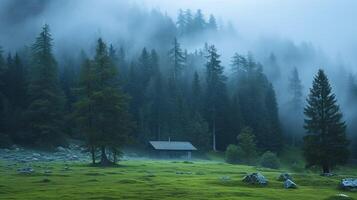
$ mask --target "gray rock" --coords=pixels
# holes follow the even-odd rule
[[[292,176],[290,174],[286,173],[281,173],[278,178],[279,181],[293,180]]]
[[[35,172],[33,168],[29,167],[24,167],[26,168],[21,168],[17,170],[18,173],[23,174],[31,174]]]
[[[47,174],[51,174],[53,172],[50,170],[45,170],[44,173]]]
[[[297,187],[297,186],[292,180],[288,179],[284,182],[284,188],[287,189],[296,189]]]
[[[347,179],[342,179],[341,183],[340,184],[341,189],[348,190],[357,190],[357,179],[351,178],[345,178]]]
[[[249,184],[260,185],[266,185],[268,184],[268,180],[260,173],[254,173],[250,174],[244,177],[242,181]]]

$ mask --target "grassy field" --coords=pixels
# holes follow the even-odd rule
[[[299,189],[284,189],[281,182],[277,181],[278,174],[283,171],[264,169],[239,165],[232,165],[219,162],[197,161],[192,162],[174,161],[156,161],[146,160],[123,161],[120,166],[113,168],[102,168],[90,167],[83,164],[73,163],[67,164],[61,163],[43,164],[33,164],[36,173],[28,175],[19,174],[15,171],[20,166],[13,166],[0,162],[0,199],[42,199],[46,200],[51,199],[145,199],[199,199],[203,200],[210,199],[275,200],[281,199],[292,200],[324,200],[341,193],[357,199],[357,193],[341,191],[337,187],[340,179],[349,176],[357,176],[357,172],[352,169],[340,171],[340,175],[332,177],[324,177],[311,173],[305,173],[293,174],[295,182],[299,185]],[[268,186],[264,187],[253,186],[244,184],[241,180],[247,173],[261,171],[269,180]],[[51,170],[50,174],[45,174],[45,170]]]

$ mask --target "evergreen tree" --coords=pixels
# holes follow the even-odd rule
[[[206,107],[207,119],[210,124],[210,129],[212,133],[212,147],[215,152],[217,149],[217,129],[221,128],[222,118],[222,112],[224,112],[225,106],[227,102],[226,86],[225,84],[226,78],[223,73],[224,69],[221,65],[221,61],[219,59],[220,56],[218,55],[217,50],[214,45],[209,47],[208,52],[206,67],[206,74],[207,72],[206,78],[207,82],[206,97]]]
[[[26,128],[23,125],[23,113],[26,106],[27,101],[26,88],[26,77],[22,63],[17,53],[13,57],[9,54],[7,61],[7,67],[3,79],[4,86],[3,93],[6,98],[6,102],[4,117],[4,125],[6,132],[11,133],[11,137],[13,141],[18,143],[23,141],[23,135],[19,134]]]
[[[203,15],[201,10],[199,9],[198,9],[195,14],[194,18],[193,19],[193,31],[195,34],[200,33],[206,28],[206,22]]]
[[[290,133],[289,135],[288,135],[291,139],[294,146],[300,142],[303,132],[304,134],[303,125],[303,95],[302,91],[303,87],[300,80],[299,75],[297,68],[293,68],[292,74],[289,80],[289,88],[290,97],[287,108],[286,114],[287,116],[284,121],[287,130],[288,128]]]
[[[173,81],[176,82],[181,72],[185,65],[185,58],[182,50],[179,43],[176,38],[174,40],[172,49],[169,50],[169,56],[171,64],[173,69],[172,70]]]
[[[293,111],[299,112],[301,110],[302,106],[302,95],[303,97],[302,91],[303,87],[300,80],[298,71],[296,67],[295,67],[292,72],[292,75],[289,81],[289,89],[291,92],[291,105],[293,109]]]
[[[32,47],[32,56],[30,81],[28,91],[30,103],[27,110],[27,121],[29,126],[30,136],[29,140],[35,143],[36,145],[46,147],[53,147],[64,143],[64,137],[62,128],[63,116],[63,102],[64,104],[63,94],[59,85],[59,78],[57,64],[52,53],[52,39],[48,25],[45,25],[42,31],[36,39],[36,41]]]
[[[202,107],[202,103],[201,105],[202,99],[202,90],[199,75],[196,70],[196,72],[194,74],[194,78],[192,84],[192,91],[191,96],[192,100],[192,104],[191,106],[193,111],[196,112],[200,112]]]
[[[329,83],[329,81],[323,70],[320,69],[314,79],[312,88],[310,89],[310,93],[307,100],[307,105],[304,112],[306,117],[304,126],[307,131],[307,134],[304,138],[304,155],[309,166],[317,165],[322,167],[323,173],[329,173],[332,168],[339,164],[343,164],[347,162],[349,155],[348,145],[349,141],[347,140],[345,132],[346,128],[345,122],[342,121],[342,114],[336,100],[335,94],[332,93],[332,89]]]
[[[270,83],[267,87],[266,91],[265,100],[266,113],[265,120],[266,133],[261,135],[261,145],[265,147],[265,148],[274,152],[278,152],[282,150],[283,144],[283,138],[281,130],[278,112],[278,106],[277,104],[275,92],[272,84]]]
[[[92,164],[95,164],[96,158],[96,154],[95,156],[96,149],[99,145],[100,134],[99,133],[94,125],[95,114],[94,109],[94,103],[92,97],[95,91],[95,75],[96,77],[94,65],[92,61],[86,58],[83,62],[81,68],[79,82],[79,88],[77,88],[79,99],[75,104],[75,112],[76,120],[78,123],[81,131],[85,137],[86,143],[90,152],[91,152]]]
[[[273,53],[271,53],[268,59],[267,67],[268,65],[267,71],[267,75],[270,81],[274,82],[278,81],[281,77],[281,72],[280,68],[276,55]]]
[[[3,52],[1,46],[0,48],[0,146],[3,147],[8,146],[9,144],[9,136],[4,132],[6,132],[5,127],[5,116],[6,98],[3,92],[5,89],[5,84],[3,81],[5,77],[5,73],[6,69],[5,60],[3,56]]]
[[[185,34],[189,34],[193,33],[194,29],[194,24],[192,11],[190,9],[186,9],[184,14],[186,26],[185,29]]]
[[[281,150],[282,144],[282,137],[275,94],[273,87],[263,72],[261,64],[254,61],[254,57],[250,54],[246,57],[236,54],[233,58],[232,65],[234,77],[236,78],[236,93],[240,107],[241,114],[245,125],[251,127],[255,133],[257,145],[259,149],[264,151],[268,150],[273,151],[277,151]]]
[[[179,9],[179,11],[176,24],[177,24],[178,29],[178,33],[180,36],[184,35],[186,31],[187,25],[186,17],[184,11],[181,9]]]
[[[106,44],[99,38],[96,50],[96,54],[92,63],[93,67],[88,62],[82,73],[83,75],[82,88],[86,91],[81,99],[78,103],[78,110],[84,118],[81,124],[85,128],[91,130],[87,134],[88,141],[93,141],[93,137],[97,140],[93,144],[89,143],[89,145],[99,147],[101,152],[101,165],[105,166],[117,161],[117,156],[119,153],[119,148],[127,141],[129,132],[134,127],[127,109],[128,99],[121,91],[118,84],[117,74],[117,70],[110,58]],[[107,151],[111,151],[114,154],[112,162],[108,158]],[[92,86],[91,82],[95,83]]]
[[[209,20],[207,26],[208,30],[213,31],[217,31],[218,29],[216,19],[214,16],[215,15],[210,15]]]

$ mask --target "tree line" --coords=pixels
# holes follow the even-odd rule
[[[127,57],[125,48],[106,44],[100,37],[97,41],[94,56],[88,56],[84,51],[80,52],[74,62],[63,62],[65,67],[59,67],[53,52],[53,44],[49,26],[45,25],[32,46],[5,58],[4,53],[0,52],[1,123],[0,130],[1,145],[5,146],[13,143],[49,149],[66,143],[68,138],[76,138],[85,141],[92,156],[93,163],[96,164],[96,152],[100,151],[100,163],[106,165],[117,161],[122,146],[129,145],[145,148],[149,140],[186,140],[191,142],[203,151],[212,150],[224,151],[228,145],[235,141],[240,132],[246,133],[237,138],[253,140],[259,152],[271,151],[278,153],[283,149],[285,139],[282,132],[279,119],[277,102],[273,85],[264,73],[262,64],[256,61],[251,53],[243,55],[237,53],[232,57],[230,74],[225,73],[225,68],[221,63],[219,51],[215,46],[206,44],[200,49],[190,52],[182,48],[177,38],[173,38],[169,50],[144,48],[135,56]],[[326,173],[336,164],[345,162],[348,156],[348,143],[345,136],[345,125],[328,81],[323,72],[319,71],[310,94],[305,112],[306,117],[305,126],[309,134],[305,139],[305,154],[309,163],[322,165]],[[293,70],[290,84],[293,108],[301,108],[302,89],[297,69]],[[322,151],[315,151],[310,148],[317,148]],[[335,160],[329,156],[335,153]]]

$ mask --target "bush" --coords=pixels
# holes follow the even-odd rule
[[[242,162],[242,163],[249,164],[253,164],[255,163],[257,154],[256,149],[255,137],[253,133],[251,128],[247,127],[245,128],[243,128],[237,138],[238,142],[238,146],[239,158]]]
[[[261,157],[260,161],[260,165],[263,167],[274,169],[278,169],[280,167],[280,163],[279,159],[276,154],[269,151],[265,152]]]
[[[225,153],[225,158],[227,163],[233,164],[237,164],[239,160],[239,151],[237,146],[232,144],[228,146]]]

